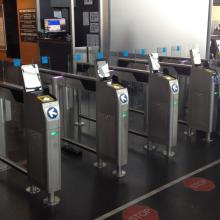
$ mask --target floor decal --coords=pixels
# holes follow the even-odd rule
[[[158,212],[150,207],[141,205],[136,205],[131,207],[130,207],[123,211],[122,216],[123,216],[123,220],[159,220],[159,217]]]
[[[203,178],[196,177],[193,177],[189,178],[183,182],[183,183],[185,187],[190,189],[194,191],[203,192],[208,192],[214,190],[215,188],[216,187],[214,182],[210,180]]]

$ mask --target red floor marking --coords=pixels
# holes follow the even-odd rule
[[[137,205],[130,207],[123,211],[122,217],[123,215],[123,220],[159,220],[159,216],[157,211],[147,206],[140,205]]]
[[[208,192],[214,190],[215,188],[216,187],[214,182],[210,180],[203,178],[193,177],[191,178],[190,178],[184,181],[183,183],[185,187],[194,190],[192,191],[204,192]]]

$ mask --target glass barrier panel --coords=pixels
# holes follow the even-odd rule
[[[181,57],[182,54],[181,53],[182,49],[181,51],[181,46],[179,45],[174,45],[176,46],[171,46],[171,56],[174,57]]]
[[[87,71],[89,66],[87,59],[87,53],[76,52],[76,53],[73,58],[74,63],[76,67],[76,71],[75,71],[72,73],[79,74],[86,74]]]
[[[112,66],[117,66],[118,64],[118,62],[119,52],[110,51],[112,52],[110,52],[109,65]]]
[[[148,51],[146,48],[143,48],[139,49],[135,49],[135,59],[147,59]]]
[[[86,145],[95,149],[96,144],[95,139],[96,141],[96,129],[95,122],[92,121],[96,119],[95,108],[95,94],[88,91],[76,90],[73,88],[68,87],[64,87],[64,96],[63,104],[64,112],[63,116],[64,120],[64,137],[82,144]]]
[[[23,85],[23,80],[22,76],[21,71],[22,60],[18,59],[13,59],[12,62],[8,61],[4,62],[4,81],[10,83],[18,85]]]
[[[95,46],[93,47],[88,47],[88,63],[92,66],[94,66],[96,62],[97,58],[98,60],[99,51],[100,53],[99,48],[100,47]]]
[[[159,55],[160,56],[168,56],[168,51],[167,47],[159,47],[158,49],[157,47],[157,52]]]
[[[1,81],[5,81],[5,70],[4,65],[5,67],[5,61],[4,60],[0,60],[0,79]]]
[[[36,64],[40,67],[38,68],[51,69],[51,59],[50,57],[46,55],[41,55],[43,56],[40,56],[36,58],[33,60],[33,64]]]
[[[0,128],[0,155],[16,163],[20,166],[26,168],[27,164],[27,147],[25,137],[24,119],[23,108],[23,93],[14,89],[13,93],[9,89],[0,87],[0,91],[1,90],[0,94],[5,94],[0,97],[0,110],[2,113],[3,120],[4,121],[0,120],[1,125]],[[0,164],[0,169],[5,169],[8,167],[1,163]]]

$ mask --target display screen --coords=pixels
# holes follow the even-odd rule
[[[41,91],[43,90],[42,88],[41,77],[40,79],[39,69],[37,64],[32,64],[30,65],[22,65],[21,67],[23,78],[25,90],[27,92]]]
[[[103,60],[104,61],[97,61],[98,74],[100,78],[108,78],[110,76],[110,72],[108,63],[107,62]]]
[[[201,65],[202,64],[201,57],[199,49],[191,49],[190,52],[191,59],[194,65]]]
[[[59,19],[45,19],[44,21],[45,31],[50,32],[66,32],[66,20],[63,18]]]

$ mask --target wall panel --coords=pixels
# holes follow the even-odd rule
[[[119,51],[128,50],[131,52],[137,49],[146,48],[150,51],[155,51],[157,47],[169,47],[176,45],[182,45],[182,56],[186,56],[186,51],[192,47],[199,46],[204,59],[206,52],[208,17],[209,0],[183,0],[185,1],[176,0],[111,0],[111,51]]]
[[[38,60],[39,52],[38,43],[25,42],[21,42],[21,39],[20,41],[20,52],[21,58],[23,63],[28,64],[26,63],[36,62],[37,58]],[[25,9],[35,9],[36,7],[36,1],[34,0],[17,0],[17,6],[18,10]],[[18,21],[19,23],[19,19],[18,17]]]

